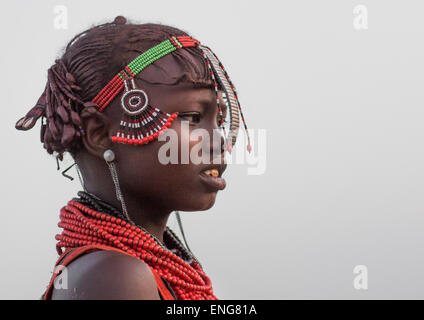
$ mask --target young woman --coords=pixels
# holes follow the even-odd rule
[[[59,258],[53,276],[43,298],[48,299],[215,299],[211,282],[194,256],[166,225],[171,212],[207,210],[214,205],[217,192],[225,188],[225,180],[221,177],[225,169],[224,152],[231,149],[236,140],[240,117],[244,121],[235,89],[219,60],[209,48],[179,29],[157,24],[130,24],[120,15],[113,22],[99,25],[79,34],[68,44],[64,53],[48,71],[48,80],[44,91],[36,105],[16,123],[16,129],[29,130],[41,118],[41,140],[47,152],[62,160],[65,152],[70,153],[81,172],[84,190],[61,209],[59,226],[64,230],[56,236]],[[182,163],[184,145],[189,153],[201,144],[201,159],[207,161]],[[179,163],[164,163],[161,149],[169,140],[173,146],[166,154],[178,151]],[[67,290],[53,284],[65,266],[67,274]],[[190,134],[196,129],[202,129],[209,134],[209,139],[201,139]],[[176,139],[166,140],[159,137],[174,130]],[[217,140],[213,132],[218,130],[222,133]],[[228,113],[230,121],[224,124]]]

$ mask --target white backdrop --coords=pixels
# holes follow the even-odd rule
[[[230,1],[216,0],[208,3],[196,1],[19,1],[2,3],[0,33],[2,44],[1,54],[2,134],[1,172],[0,299],[37,299],[47,285],[56,256],[54,235],[59,231],[57,227],[59,209],[80,190],[78,179],[71,183],[57,172],[55,160],[45,152],[39,140],[39,125],[28,133],[14,130],[14,123],[35,104],[45,84],[47,70],[73,36],[91,25],[112,20],[118,14],[143,22],[159,22],[182,28],[212,48],[223,61],[237,87],[249,127],[253,129],[266,129],[266,172],[260,175],[247,175],[248,165],[232,165],[226,171],[227,189],[218,195],[216,206],[206,212],[182,214],[190,245],[212,279],[216,295],[224,299],[361,298],[424,298],[423,256],[424,224],[424,200],[423,104],[424,62],[422,1],[326,1]],[[368,267],[368,290],[355,290],[353,269],[357,264]],[[368,30],[354,29],[354,8],[361,4],[368,8]],[[54,7],[64,5],[68,15],[68,29],[56,29]],[[177,223],[172,219],[169,224],[175,228]]]

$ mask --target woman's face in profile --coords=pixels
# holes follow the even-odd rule
[[[123,192],[141,200],[146,204],[166,210],[196,211],[209,209],[214,205],[217,192],[225,188],[226,182],[221,176],[225,169],[224,156],[225,144],[219,128],[221,118],[217,107],[215,90],[211,87],[201,87],[185,82],[174,85],[157,84],[154,78],[158,76],[158,70],[147,68],[143,73],[143,80],[136,80],[137,86],[147,93],[151,105],[171,114],[177,111],[179,115],[161,139],[166,141],[154,141],[146,145],[138,146],[114,143],[113,148],[116,155],[116,164]],[[112,119],[109,133],[110,137],[117,131],[122,113],[119,98],[106,109],[106,115]],[[167,56],[160,61],[160,68],[167,70],[167,77],[178,77],[178,72],[183,72],[175,63],[172,58]],[[220,91],[219,99],[223,112],[224,120],[227,112],[226,107]],[[168,163],[171,158],[178,161],[172,163]],[[194,134],[200,131],[203,132],[201,136]]]

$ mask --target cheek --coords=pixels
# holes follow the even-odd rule
[[[119,161],[118,172],[120,179],[121,187],[127,192],[135,193],[138,197],[162,202],[179,209],[191,211],[196,210],[205,210],[211,207],[215,201],[216,193],[205,192],[199,177],[200,170],[199,166],[190,162],[181,163],[181,153],[187,148],[189,153],[195,145],[199,143],[199,138],[189,134],[191,131],[188,126],[182,126],[178,120],[169,130],[174,130],[175,134],[172,143],[178,144],[178,151],[179,159],[177,164],[163,164],[159,159],[159,149],[169,142],[156,141],[144,146],[139,147],[133,146],[121,146],[123,152],[118,156],[126,160]]]
[[[185,121],[180,121],[176,123],[174,129],[175,131],[178,136],[180,150],[182,145],[189,145],[193,143],[192,141],[193,139],[192,134],[191,136],[192,128],[189,124],[188,121],[184,120]]]
[[[185,165],[189,164],[193,165],[191,157],[197,155],[202,156],[201,149],[207,151],[208,146],[207,141],[208,143],[209,136],[206,130],[198,131],[199,127],[197,126],[191,126],[186,122],[180,121],[176,121],[170,129],[170,130],[174,130],[175,134],[174,142],[178,153],[178,163]],[[199,136],[199,132],[205,137]],[[193,133],[193,130],[197,130],[197,131]],[[199,163],[196,160],[195,163]],[[200,151],[199,153],[196,151]]]
[[[192,180],[193,173],[198,170],[196,166],[188,162],[181,158],[181,153],[188,149],[188,155],[192,147],[197,143],[197,139],[190,139],[190,128],[186,126],[181,127],[180,121],[176,121],[169,130],[173,130],[172,139],[168,138],[164,141],[154,141],[146,145],[141,146],[121,145],[117,146],[118,153],[117,160],[118,173],[123,185],[132,190],[135,189],[145,193],[159,193],[163,188],[170,189],[181,188],[188,181]],[[169,148],[172,144],[171,150],[175,151],[179,155],[176,159],[177,163],[167,163],[168,157],[170,152]],[[166,153],[167,157],[165,160],[159,158],[159,155]],[[165,148],[165,152],[160,148]]]

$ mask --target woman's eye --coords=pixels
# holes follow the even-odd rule
[[[197,114],[182,114],[179,116],[185,119],[187,119],[191,122],[195,123],[199,123],[201,118],[200,114],[196,113]]]

